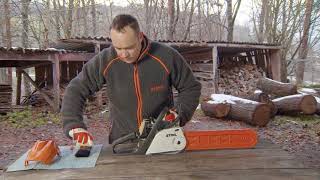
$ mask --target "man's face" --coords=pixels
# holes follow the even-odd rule
[[[141,43],[143,38],[142,33],[138,33],[134,31],[131,27],[127,26],[125,27],[120,31],[122,32],[116,31],[118,30],[111,29],[110,35],[112,42],[113,45],[120,59],[128,63],[132,63],[136,61],[138,58],[140,54],[141,48]]]

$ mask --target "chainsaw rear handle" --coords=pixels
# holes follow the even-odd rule
[[[163,119],[169,110],[168,107],[164,107],[162,111],[160,113],[155,122],[155,123],[152,128],[146,139],[143,141],[142,145],[138,147],[136,154],[146,154],[147,151],[157,132],[163,129],[164,128],[164,124],[167,123]]]

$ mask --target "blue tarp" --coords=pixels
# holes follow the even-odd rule
[[[95,167],[96,162],[99,156],[100,152],[102,148],[102,145],[94,145],[91,150],[90,156],[88,157],[84,157],[78,158],[73,155],[76,153],[76,150],[71,150],[71,146],[59,146],[60,152],[61,152],[61,156],[59,157],[57,156],[53,164],[47,165],[37,162],[30,161],[28,166],[25,166],[24,163],[28,153],[28,151],[25,153],[23,155],[7,168],[7,172],[13,171],[17,171],[35,169],[55,169],[76,168],[88,168]]]

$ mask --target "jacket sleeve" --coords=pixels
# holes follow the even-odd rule
[[[183,126],[192,118],[193,114],[199,103],[199,98],[201,94],[201,85],[195,78],[192,71],[188,65],[183,57],[175,50],[173,50],[173,68],[170,74],[172,80],[173,86],[177,89],[178,93],[177,103],[174,105],[176,110],[178,111],[180,123],[180,126]]]
[[[63,124],[63,129],[65,134],[69,137],[68,133],[71,129],[76,128],[81,128],[88,129],[83,121],[83,112],[84,106],[88,96],[93,94],[97,91],[101,89],[105,81],[103,74],[104,60],[105,56],[104,55],[105,51],[102,51],[97,55],[90,60],[84,65],[82,70],[75,78],[71,80],[67,87],[65,91],[62,103],[61,112]]]

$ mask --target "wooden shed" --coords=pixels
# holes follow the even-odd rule
[[[22,48],[13,48],[7,49],[0,46],[0,59],[1,63],[0,67],[17,67],[17,94],[16,103],[20,104],[21,88],[21,74],[25,75],[32,85],[37,89],[47,102],[50,105],[58,112],[60,105],[60,83],[67,83],[81,71],[83,65],[102,49],[109,47],[111,44],[111,39],[103,37],[76,37],[69,39],[61,39],[54,44],[53,48],[45,49],[40,49],[32,48],[28,49]],[[219,78],[219,68],[223,61],[235,61],[255,64],[263,70],[266,76],[272,79],[280,81],[280,75],[281,65],[280,52],[281,46],[273,44],[264,44],[241,42],[210,41],[206,42],[190,41],[179,41],[157,40],[174,48],[182,54],[190,65],[196,77],[201,81],[203,85],[210,89],[210,93],[218,93],[217,83]],[[53,100],[46,95],[41,89],[44,83],[48,87],[53,88],[54,96]],[[23,69],[35,66],[35,81],[33,81],[27,73]]]
[[[60,50],[52,48],[47,49],[27,48],[9,48],[0,47],[0,67],[15,67],[17,75],[17,85],[16,104],[19,105],[21,96],[21,78],[23,74],[27,79],[40,93],[49,105],[53,107],[57,111],[59,111],[60,105],[60,85],[61,79],[63,80],[67,77],[75,76],[75,71],[80,71],[79,69],[82,67],[83,63],[94,56],[94,53],[76,51],[66,50]],[[42,90],[40,86],[45,80],[47,85],[52,87],[54,94],[54,98],[49,98],[47,94]],[[23,70],[31,67],[35,67],[36,76],[35,81]],[[72,68],[65,68],[66,63],[68,65]],[[77,65],[81,63],[81,67]],[[68,72],[64,71],[67,69]]]
[[[211,93],[218,93],[218,89],[217,82],[220,77],[219,73],[219,69],[223,63],[232,61],[253,64],[262,69],[266,77],[280,81],[281,79],[280,75],[281,68],[282,70],[280,55],[281,46],[276,44],[244,42],[236,42],[214,41],[203,42],[195,41],[180,41],[158,40],[156,41],[164,43],[179,51],[185,58],[194,72],[195,75],[205,87],[211,88]],[[69,39],[62,39],[58,41],[54,47],[60,49],[64,49],[81,51],[84,50],[91,52],[96,52],[111,45],[111,41],[110,38],[98,37],[77,37]]]

